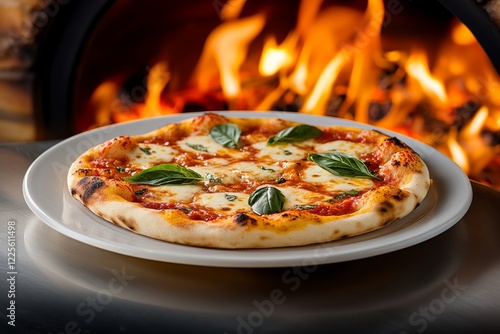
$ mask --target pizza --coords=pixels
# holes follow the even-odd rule
[[[427,194],[431,182],[426,164],[415,151],[402,141],[374,130],[342,126],[315,126],[281,118],[251,117],[231,117],[222,113],[205,113],[174,123],[165,124],[146,134],[131,136],[119,136],[96,146],[83,153],[70,167],[67,180],[70,194],[95,214],[111,223],[141,235],[178,244],[223,249],[242,249],[298,246],[332,241],[365,233],[384,227],[405,216],[415,209]]]

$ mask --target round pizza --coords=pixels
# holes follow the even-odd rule
[[[184,245],[229,249],[268,248],[306,245],[331,241],[361,234],[381,228],[405,216],[415,209],[427,194],[431,182],[426,165],[416,152],[400,140],[377,131],[345,126],[315,126],[279,118],[253,117],[230,117],[223,114],[207,113],[174,123],[170,123],[143,135],[117,137],[88,150],[71,165],[68,176],[68,186],[72,195],[95,214],[112,223],[141,235]]]

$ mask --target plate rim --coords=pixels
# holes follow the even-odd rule
[[[348,261],[371,257],[403,249],[425,241],[442,233],[457,223],[467,212],[472,202],[472,186],[469,179],[456,163],[432,147],[413,138],[372,125],[334,117],[288,112],[211,111],[210,112],[232,117],[256,118],[261,117],[277,117],[309,123],[325,124],[320,121],[328,121],[328,125],[351,126],[368,129],[374,129],[399,138],[422,155],[428,155],[424,160],[429,168],[435,191],[437,187],[457,187],[459,182],[462,191],[458,207],[448,213],[445,219],[431,228],[421,230],[416,236],[408,232],[408,226],[390,235],[386,235],[343,245],[332,245],[335,241],[305,246],[265,249],[253,249],[231,250],[206,248],[169,243],[133,233],[115,225],[111,227],[131,234],[133,239],[142,240],[151,246],[147,249],[142,249],[118,242],[104,241],[70,227],[52,216],[46,205],[35,199],[32,178],[44,168],[48,159],[64,150],[76,150],[73,154],[82,154],[86,147],[82,145],[78,151],[71,145],[84,142],[96,145],[103,141],[117,136],[116,132],[124,132],[130,135],[146,133],[159,127],[160,120],[165,125],[208,113],[200,112],[160,116],[106,126],[80,133],[63,140],[46,150],[31,163],[23,178],[22,187],[23,196],[30,210],[45,224],[68,237],[101,249],[129,256],[151,260],[181,264],[215,267],[253,268],[299,266],[307,263],[324,264]],[[436,161],[445,163],[449,169],[445,173],[430,167],[435,165]],[[161,253],[155,246],[166,244],[170,245]],[[196,256],[183,254],[182,250],[194,250]],[[328,252],[326,256],[314,256],[319,250]],[[60,181],[59,188],[65,189],[66,173],[63,178],[64,184]],[[454,176],[459,178],[450,183],[449,176],[453,172]],[[179,249],[179,253],[168,252],[168,248]],[[61,199],[70,194],[61,190]],[[91,218],[101,223],[103,219],[96,216]],[[336,246],[335,254],[328,253]],[[434,157],[430,164],[427,160],[430,156]],[[376,244],[381,241],[387,241],[386,244]],[[357,237],[352,237],[344,240],[352,240]],[[435,175],[441,176],[435,180]],[[255,256],[248,257],[249,253]],[[144,127],[151,129],[145,131]]]

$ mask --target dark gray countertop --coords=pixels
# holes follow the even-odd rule
[[[1,253],[0,308],[2,333],[263,333],[475,333],[500,332],[500,192],[473,182],[474,199],[470,210],[455,226],[430,240],[402,250],[361,260],[310,267],[252,269],[215,268],[164,263],[130,257],[95,248],[67,237],[48,227],[30,211],[23,198],[21,186],[24,174],[32,161],[56,142],[37,142],[21,144],[0,144],[0,237]]]

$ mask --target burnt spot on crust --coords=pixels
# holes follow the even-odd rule
[[[254,225],[255,225],[256,221],[255,219],[243,213],[238,213],[234,218],[234,222],[239,225],[241,226],[245,226],[249,224]]]
[[[93,169],[87,168],[78,168],[73,174],[73,175],[84,176],[93,176],[97,175]]]
[[[382,213],[384,213],[388,212],[393,208],[393,204],[392,203],[388,201],[385,201],[381,203],[379,208],[378,211]]]
[[[97,190],[105,185],[105,182],[99,177],[91,176],[93,177],[84,177],[78,182],[77,187],[72,189],[72,194],[77,193],[77,189],[81,190],[78,192],[81,199],[84,204],[88,204],[87,203],[89,199]]]
[[[330,237],[330,239],[334,240],[338,239],[338,234],[339,236],[340,232],[338,229],[335,229],[335,230],[331,232]]]
[[[397,201],[401,201],[405,199],[407,197],[407,193],[406,195],[403,191],[398,191],[397,193],[392,195],[391,197],[395,200]]]
[[[407,148],[407,145],[402,142],[397,138],[395,137],[390,137],[392,138],[388,138],[387,141],[393,144],[398,147],[403,148]]]

